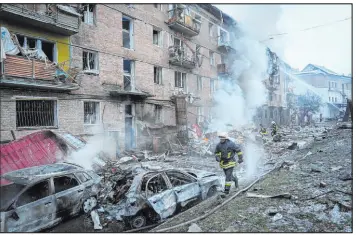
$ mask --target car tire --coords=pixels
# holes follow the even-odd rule
[[[97,199],[96,198],[92,196],[93,197],[90,197],[85,200],[84,201],[82,207],[82,211],[85,213],[89,213],[92,209],[96,207],[97,203]]]
[[[137,215],[133,217],[132,218],[130,222],[131,228],[134,229],[141,228],[146,226],[147,221],[144,215],[142,214],[138,214],[140,215]]]
[[[210,187],[207,193],[207,198],[209,198],[217,194],[217,190],[216,186],[211,186],[213,187]]]

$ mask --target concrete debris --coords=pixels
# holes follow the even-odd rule
[[[274,142],[281,142],[282,138],[283,137],[279,134],[278,134],[274,136],[273,139]]]
[[[331,172],[341,170],[343,167],[342,166],[339,166],[335,167],[331,167],[331,171],[333,171]]]
[[[267,214],[270,216],[274,216],[275,215],[279,212],[277,208],[273,207],[269,207],[266,211],[266,215]]]
[[[353,178],[351,174],[352,173],[347,173],[339,177],[340,180],[345,181],[352,180]]]
[[[292,150],[296,149],[298,146],[298,144],[294,142],[295,143],[292,143],[289,147],[288,145],[287,149]]]
[[[284,217],[279,213],[278,213],[272,217],[272,221],[275,222],[282,219]]]
[[[321,183],[320,181],[320,187],[325,188],[327,184],[326,183],[322,181]]]
[[[196,224],[194,223],[190,226],[189,227],[188,232],[194,232],[192,233],[202,232],[201,228]]]
[[[314,165],[312,165],[311,168],[311,172],[315,172],[318,173],[323,172],[322,168],[318,166]]]
[[[91,210],[91,217],[94,224],[94,228],[95,230],[99,230],[103,229],[103,228],[100,222],[99,216],[97,212],[98,211],[93,210],[92,212]]]

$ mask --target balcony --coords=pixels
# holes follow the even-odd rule
[[[69,36],[73,35],[79,32],[80,20],[81,15],[74,10],[74,8],[67,6],[54,4],[54,9],[49,8],[44,10],[41,12],[36,9],[42,7],[47,8],[46,4],[0,4],[0,18],[9,20],[11,22],[24,24],[47,30],[52,32],[64,35]]]
[[[225,39],[221,39],[219,40],[218,41],[218,50],[223,53],[236,53],[235,49],[232,47],[232,43],[229,41],[223,40]]]
[[[217,66],[218,76],[228,76],[232,75],[232,71],[226,63],[222,63],[224,64],[218,64]]]
[[[68,91],[75,90],[79,89],[79,86],[67,79],[68,75],[60,69],[49,62],[46,63],[42,61],[34,59],[28,59],[23,57],[6,55],[6,59],[5,59],[1,69],[2,72],[0,82],[1,86],[20,88],[29,88],[50,90],[63,91]]]
[[[191,69],[195,68],[196,64],[195,56],[194,54],[190,55],[186,52],[184,48],[179,46],[172,46],[170,47],[169,48],[169,63],[175,66],[179,66],[187,69]]]
[[[273,82],[269,79],[265,79],[263,82],[267,89],[271,91],[273,91],[278,90],[279,86],[279,84],[275,82]]]
[[[186,36],[191,37],[196,36],[200,33],[201,23],[201,17],[191,12],[188,15],[186,12],[186,7],[181,6],[177,6],[177,7],[173,9],[168,11],[169,15],[168,25],[171,29],[181,33]]]

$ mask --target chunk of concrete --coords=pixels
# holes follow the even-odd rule
[[[201,228],[195,223],[193,223],[193,225],[192,223],[190,227],[189,225],[188,232],[196,233],[197,232],[202,232]]]

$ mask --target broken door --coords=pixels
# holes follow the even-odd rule
[[[151,206],[160,217],[162,219],[166,218],[174,214],[176,210],[177,204],[176,196],[173,190],[169,189],[167,183],[162,174],[157,174],[149,179],[146,184],[146,197],[150,206]]]

